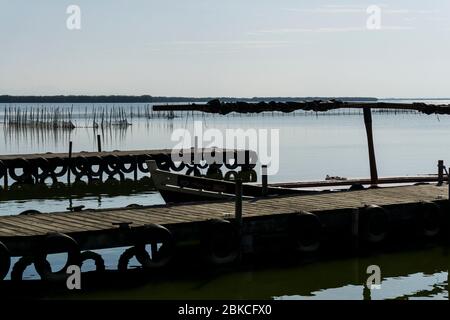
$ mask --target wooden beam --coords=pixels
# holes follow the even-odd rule
[[[268,180],[267,169],[267,165],[262,165],[262,195],[265,196],[267,195],[268,191]]]
[[[289,182],[277,183],[269,184],[268,187],[299,188],[312,188],[323,187],[346,186],[350,186],[354,184],[358,184],[365,185],[371,184],[371,178],[363,178],[361,179],[330,180],[318,181],[311,181]],[[438,182],[438,175],[425,175],[423,176],[415,176],[393,177],[386,177],[378,178],[377,184],[402,184],[423,183],[427,183]]]
[[[364,110],[363,108],[364,117],[364,121],[366,130],[368,146],[369,160],[370,169],[371,181],[372,186],[377,186],[378,180],[378,176],[376,162],[374,144],[373,137],[372,122],[372,118],[371,109],[369,108],[365,108]]]
[[[336,187],[343,186],[341,187],[350,186],[356,184],[360,184],[364,185],[371,184],[372,179],[369,178],[365,179],[356,179],[334,180],[310,181],[287,182],[273,183],[267,185],[272,188],[278,188],[276,187],[297,189],[300,188],[323,188]],[[421,176],[413,177],[415,176],[407,177],[392,177],[378,178],[378,184],[400,184],[423,183],[427,183],[438,182],[438,177],[435,173],[435,175],[429,175]]]
[[[444,178],[444,162],[443,160],[439,160],[438,163],[438,184],[441,185],[443,184]]]
[[[319,100],[315,101],[283,102],[268,102],[262,101],[257,103],[235,102],[224,103],[219,101],[211,102],[204,104],[196,104],[196,103],[180,105],[157,105],[153,106],[153,111],[197,111],[209,113],[228,114],[232,112],[245,113],[254,113],[278,111],[287,113],[299,110],[319,112],[325,112],[340,109],[352,109],[363,110],[369,108],[391,110],[407,110],[420,112],[426,114],[450,114],[450,105],[442,104],[409,103],[370,102],[345,102],[333,100],[328,101],[324,100]]]
[[[103,152],[102,151],[101,141],[101,137],[99,133],[97,136],[97,148],[99,153]]]

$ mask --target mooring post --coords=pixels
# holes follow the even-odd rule
[[[97,142],[98,152],[102,152],[101,139],[101,137],[98,133],[97,138]]]
[[[371,108],[364,108],[363,111],[364,116],[364,120],[366,131],[368,144],[369,160],[370,165],[371,183],[372,186],[377,186],[378,178],[376,162],[374,146],[372,127],[372,119]]]
[[[262,195],[265,196],[268,194],[268,180],[267,169],[267,165],[262,165]]]
[[[446,175],[447,175],[448,193],[448,203],[450,203],[450,168],[446,169],[444,165],[443,169]],[[450,230],[450,218],[448,217],[447,216],[445,220],[446,222],[446,226],[447,230]],[[446,240],[447,240],[446,245],[449,245],[450,243],[450,232],[447,231],[446,234],[447,235]],[[448,213],[448,208],[447,210],[447,215]],[[448,204],[447,205],[448,207]],[[450,275],[450,272],[449,273]]]
[[[195,136],[194,139],[194,147],[193,154],[191,158],[192,160],[192,164],[194,165],[200,163],[200,160],[198,160],[198,154],[197,156],[198,148],[198,136]]]
[[[444,162],[443,160],[439,160],[438,163],[438,185],[442,185],[444,180]]]
[[[243,192],[242,187],[242,179],[238,178],[235,183],[235,219],[239,230],[239,234],[241,232],[242,222],[242,196]]]
[[[72,148],[73,144],[72,141],[69,141],[69,146],[68,163],[68,174],[67,172],[68,185],[70,188],[71,180],[71,164],[72,152]]]
[[[450,201],[450,167],[447,171],[447,175],[448,191],[448,198]]]

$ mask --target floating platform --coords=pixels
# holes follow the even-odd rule
[[[42,266],[48,253],[67,252],[80,264],[79,251],[130,246],[119,262],[119,268],[126,268],[129,259],[134,256],[147,267],[164,266],[180,247],[198,244],[213,263],[219,264],[234,261],[241,253],[257,251],[259,246],[267,249],[267,240],[279,237],[287,239],[285,244],[300,252],[314,252],[327,242],[333,242],[337,239],[359,239],[364,242],[375,244],[380,243],[394,234],[408,230],[413,234],[426,238],[434,238],[447,230],[448,220],[448,186],[426,184],[409,186],[365,189],[367,190],[308,195],[293,195],[242,201],[242,220],[235,217],[236,202],[226,201],[98,210],[87,210],[79,212],[48,213],[0,217],[0,241],[7,250],[0,251],[4,270],[7,264],[5,251],[11,256],[22,256],[24,265],[39,262]],[[145,256],[145,244],[152,244],[153,257]],[[86,255],[85,259],[94,258]],[[270,242],[276,245],[280,242]],[[155,252],[160,252],[159,258]]]

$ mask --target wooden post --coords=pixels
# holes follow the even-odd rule
[[[444,162],[443,160],[439,160],[438,163],[438,185],[442,185],[444,180]]]
[[[450,167],[448,171],[447,170],[447,174],[448,190],[448,198],[450,201]]]
[[[242,187],[242,180],[238,178],[235,183],[235,218],[239,231],[240,232],[242,224],[242,192],[243,194]]]
[[[194,144],[193,157],[191,157],[192,161],[193,166],[194,164],[198,164],[201,162],[198,159],[197,153],[198,151],[198,136],[195,136],[194,140]]]
[[[73,144],[72,141],[69,141],[69,146],[68,163],[68,174],[67,172],[68,185],[70,188],[71,180],[71,164],[72,152],[72,148]]]
[[[98,133],[97,138],[97,142],[98,152],[102,152],[101,139],[101,137]]]
[[[267,165],[262,165],[262,195],[265,196],[268,194],[268,182],[267,169]]]
[[[378,177],[375,154],[373,137],[372,128],[372,118],[371,109],[369,108],[364,108],[363,111],[364,116],[364,120],[366,131],[368,144],[369,160],[370,165],[371,183],[372,186],[377,186],[378,178]]]
[[[97,134],[97,146],[99,154],[101,152],[102,152],[101,138],[100,134]],[[101,170],[101,162],[99,165],[99,181],[102,182],[103,178],[103,170]]]

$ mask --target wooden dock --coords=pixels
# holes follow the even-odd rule
[[[390,226],[383,226],[381,234],[385,235],[399,221],[405,221],[409,219],[421,221],[421,212],[429,212],[428,219],[439,219],[428,229],[437,230],[432,226],[438,223],[439,227],[438,231],[444,230],[442,219],[448,207],[448,187],[431,184],[409,186],[367,189],[367,190],[296,196],[297,195],[243,201],[241,228],[239,232],[247,244],[254,245],[256,239],[261,236],[279,234],[286,236],[306,235],[304,227],[315,229],[320,228],[320,235],[309,235],[309,239],[318,242],[332,234],[343,236],[349,236],[368,231],[367,226],[361,225],[361,221],[365,221],[362,212],[367,208],[374,209],[375,218],[385,215]],[[54,233],[67,235],[76,242],[80,251],[136,245],[136,234],[147,230],[151,233],[152,228],[146,229],[149,225],[169,232],[175,245],[200,240],[205,230],[211,227],[211,221],[227,222],[234,227],[239,225],[235,219],[235,203],[231,201],[180,204],[168,206],[163,205],[159,206],[97,210],[88,210],[80,212],[45,213],[33,215],[5,216],[0,217],[0,242],[5,245],[11,256],[34,257],[40,253],[47,238]],[[307,217],[302,220],[299,231],[292,233],[292,226],[296,226],[291,217]],[[360,212],[359,229],[355,231],[355,213]],[[314,217],[320,222],[317,226],[309,217]],[[225,236],[231,235],[224,228]],[[371,238],[377,243],[376,237]]]
[[[168,206],[162,205],[130,209],[126,208],[93,210],[88,210],[80,212],[46,213],[29,216],[0,216],[0,241],[6,241],[11,237],[22,237],[25,241],[27,237],[44,235],[50,232],[59,232],[69,234],[88,232],[99,232],[118,229],[113,223],[131,222],[133,227],[137,227],[152,223],[167,226],[202,221],[210,219],[221,219],[234,217],[234,201],[223,201],[219,202],[195,203],[181,204]],[[243,219],[286,214],[302,211],[317,213],[328,211],[359,208],[371,204],[382,206],[415,203],[447,199],[448,187],[432,185],[419,185],[399,187],[370,189],[360,191],[331,193],[312,195],[290,196],[243,201]]]
[[[68,153],[50,153],[32,154],[0,155],[0,178],[4,189],[6,190],[13,186],[44,184],[50,182],[54,185],[65,182],[78,182],[84,179],[91,183],[95,181],[102,181],[110,179],[117,179],[123,182],[128,175],[136,182],[139,174],[148,174],[148,169],[144,163],[149,160],[155,160],[160,168],[164,170],[171,170],[177,172],[187,169],[187,174],[198,172],[199,168],[209,168],[209,164],[201,165],[193,160],[176,164],[171,160],[172,149],[144,150],[84,152],[71,153],[71,146]],[[222,160],[220,164],[214,166],[218,170],[222,167],[232,170],[250,167],[254,167],[257,157],[255,152],[242,150],[227,150],[219,148],[192,148],[184,150],[184,155],[191,159],[201,159],[206,154],[215,154],[216,158]],[[229,159],[237,159],[240,152],[244,153],[245,162],[234,165],[229,165]]]

